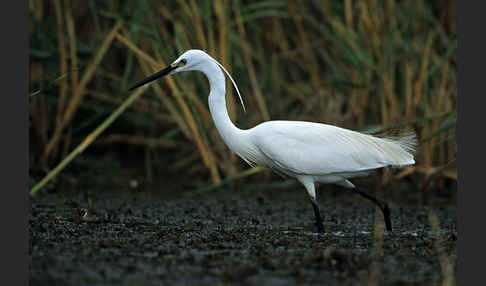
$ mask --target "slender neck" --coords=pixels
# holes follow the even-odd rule
[[[225,78],[221,69],[217,64],[210,60],[201,65],[200,70],[205,74],[209,81],[210,88],[209,103],[210,112],[216,127],[223,140],[231,150],[235,151],[236,138],[241,134],[241,130],[234,125],[229,116],[226,105],[225,92]]]

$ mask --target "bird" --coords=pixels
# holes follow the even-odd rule
[[[376,204],[383,213],[386,231],[392,232],[390,209],[386,201],[377,198],[355,186],[349,179],[368,175],[373,170],[389,166],[400,167],[415,164],[414,155],[417,139],[414,131],[406,130],[395,136],[376,136],[355,131],[328,124],[306,121],[275,120],[263,122],[249,129],[241,129],[235,126],[229,117],[226,105],[226,81],[223,72],[227,74],[236,90],[243,109],[247,111],[237,85],[231,75],[219,62],[202,50],[190,49],[183,53],[168,66],[132,86],[130,91],[168,75],[186,71],[200,71],[207,77],[210,90],[208,100],[209,109],[216,128],[220,136],[229,149],[240,157],[252,167],[259,165],[270,169],[283,176],[294,178],[303,185],[306,190],[313,208],[317,233],[325,233],[323,221],[317,200],[315,187],[316,183],[335,184],[349,189]]]

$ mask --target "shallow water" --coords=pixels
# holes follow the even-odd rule
[[[375,264],[374,249],[377,244],[373,237],[375,206],[347,194],[322,194],[320,203],[326,233],[320,234],[314,229],[312,208],[304,192],[299,189],[285,191],[271,190],[263,192],[241,191],[216,191],[191,198],[177,196],[161,196],[144,193],[112,193],[108,192],[45,194],[33,199],[30,220],[30,244],[29,257],[31,285],[241,285],[362,285],[372,278],[372,269],[379,269],[378,281],[382,284],[416,283],[427,285],[439,285],[443,278],[434,242],[438,242],[440,249],[446,253],[455,269],[457,232],[456,207],[453,201],[427,206],[402,205],[395,201],[389,201],[394,229],[392,233],[385,232],[382,243],[382,255]],[[428,221],[428,213],[432,209],[440,219],[440,231],[432,231]]]

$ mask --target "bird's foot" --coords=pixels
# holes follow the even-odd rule
[[[392,231],[392,226],[390,216],[390,211],[389,207],[387,203],[383,201],[382,204],[382,210],[384,217],[386,228],[387,231],[391,233]]]
[[[321,234],[324,234],[325,232],[322,222],[319,221],[315,223],[315,227],[316,226],[318,231],[317,232]]]

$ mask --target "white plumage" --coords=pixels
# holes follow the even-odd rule
[[[370,171],[387,166],[402,166],[415,164],[413,153],[416,143],[415,133],[407,132],[397,137],[378,137],[330,125],[318,123],[301,121],[272,121],[264,122],[250,129],[244,130],[237,128],[231,121],[227,113],[225,95],[225,79],[221,68],[227,73],[236,89],[244,109],[244,104],[236,84],[229,73],[218,62],[201,50],[189,50],[183,54],[168,67],[136,85],[132,89],[145,84],[162,76],[183,71],[197,70],[203,72],[209,80],[210,87],[209,102],[210,111],[217,129],[223,140],[233,152],[237,154],[251,166],[260,165],[270,168],[280,174],[296,178],[303,184],[311,198],[316,218],[316,224],[319,231],[324,232],[320,212],[317,204],[314,183],[317,182],[338,184],[353,189],[362,196],[375,202],[382,209],[387,228],[391,232],[391,222],[387,203],[357,189],[348,179],[353,177],[367,175]]]
[[[327,174],[348,174],[342,180],[353,177],[353,173],[360,173],[390,165],[395,166],[414,164],[414,159],[407,148],[412,137],[406,137],[395,140],[387,138],[381,138],[341,128],[331,125],[310,122],[296,121],[269,121],[261,124],[249,130],[247,136],[251,137],[251,142],[256,146],[265,159],[256,163],[268,166],[288,175],[307,175],[318,176],[325,180]],[[331,181],[322,181],[327,184]]]

